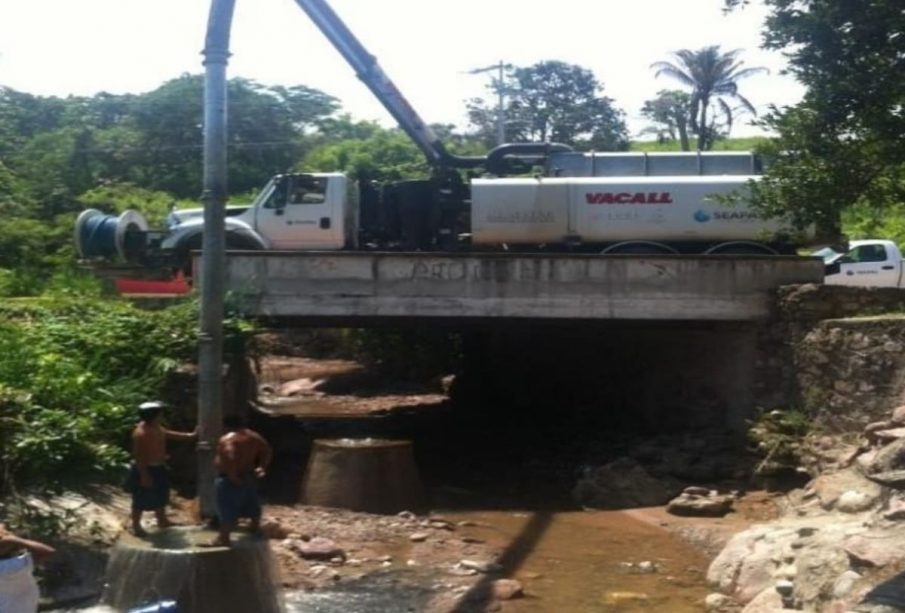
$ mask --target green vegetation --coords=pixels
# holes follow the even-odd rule
[[[745,138],[727,138],[715,140],[712,149],[716,151],[751,151],[765,144],[769,139],[766,137],[749,137]],[[629,146],[629,151],[648,152],[658,152],[681,151],[680,142],[671,141],[662,142],[654,141],[632,141]]]
[[[767,70],[761,67],[744,67],[744,62],[738,59],[742,50],[722,51],[718,45],[710,45],[697,50],[682,49],[675,52],[671,61],[660,61],[653,64],[657,76],[668,76],[688,88],[690,92],[683,97],[679,96],[682,92],[660,92],[659,98],[646,104],[649,117],[680,133],[680,141],[684,150],[689,150],[688,129],[697,136],[697,150],[711,150],[716,139],[729,135],[737,114],[741,112],[755,113],[754,107],[739,91],[739,81]],[[658,107],[661,111],[665,105],[671,112],[656,112]]]
[[[171,207],[195,206],[201,188],[202,76],[182,75],[147,93],[64,98],[35,96],[0,85],[0,495],[35,484],[55,485],[102,476],[124,460],[124,445],[136,402],[156,394],[174,365],[195,358],[197,316],[193,303],[149,313],[103,297],[98,283],[75,269],[71,230],[76,214],[88,206],[112,213],[135,207],[157,225]],[[735,54],[711,46],[677,53],[673,61],[657,64],[661,72],[677,77],[692,91],[663,90],[640,111],[653,123],[657,141],[628,143],[624,118],[590,70],[553,60],[515,68],[490,86],[493,98],[468,101],[472,132],[458,134],[452,126],[432,126],[453,153],[480,154],[496,144],[496,93],[506,93],[506,134],[510,141],[556,140],[580,149],[670,151],[686,148],[695,135],[700,149],[733,150],[759,149],[772,158],[767,177],[754,188],[755,203],[766,216],[787,215],[799,229],[816,222],[829,230],[841,223],[851,237],[877,236],[905,242],[905,78],[901,61],[905,54],[905,16],[898,0],[763,0],[770,13],[765,29],[765,47],[788,53],[792,73],[808,88],[803,102],[788,109],[774,109],[761,121],[777,138],[728,139],[736,113],[729,101],[748,107],[736,83],[753,70],[742,67]],[[273,174],[293,169],[312,171],[341,170],[361,179],[382,180],[423,177],[429,172],[422,155],[402,132],[342,114],[337,99],[306,86],[268,87],[244,78],[229,81],[229,178],[234,200],[245,200]],[[432,368],[430,356],[455,354],[455,338],[384,333],[353,336],[352,342],[377,365],[395,372],[413,366]],[[231,338],[241,341],[244,330],[230,322]],[[725,0],[730,9],[747,0]]]
[[[905,55],[905,17],[900,0],[806,0],[798,3],[787,0],[764,0],[769,13],[764,29],[764,47],[784,52],[790,60],[789,72],[808,88],[803,101],[789,108],[775,109],[763,119],[763,125],[779,136],[762,148],[775,159],[766,178],[754,189],[755,202],[765,215],[788,214],[798,228],[815,222],[827,234],[837,234],[840,216],[865,231],[864,219],[881,215],[897,216],[905,202],[905,112],[905,73],[902,69],[902,59]],[[726,0],[729,8],[748,3],[744,0]],[[867,213],[848,214],[850,206]],[[869,229],[878,231],[890,229],[881,224]]]
[[[747,434],[755,454],[761,458],[755,470],[755,474],[764,477],[793,473],[803,465],[805,457],[805,438],[814,431],[814,426],[806,415],[796,410],[761,412],[751,423]]]
[[[623,112],[615,107],[611,98],[602,95],[604,88],[590,70],[560,61],[542,61],[528,67],[511,67],[502,84],[495,81],[491,89],[505,93],[505,136],[507,142],[554,142],[568,144],[580,150],[596,149],[605,151],[624,150],[627,144],[627,131]],[[479,98],[468,101],[469,121],[476,127],[484,145],[489,148],[497,144],[498,103],[495,96],[489,101]]]
[[[197,304],[190,301],[159,311],[143,311],[125,302],[100,299],[91,295],[65,295],[58,293],[39,298],[7,300],[0,305],[0,496],[38,485],[43,490],[87,480],[96,482],[112,474],[126,459],[128,434],[135,421],[135,407],[142,401],[159,396],[169,372],[181,363],[193,361],[197,350]],[[247,328],[235,320],[226,321],[227,351],[242,350]]]

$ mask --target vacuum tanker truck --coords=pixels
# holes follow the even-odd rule
[[[615,254],[794,254],[797,242],[783,233],[779,220],[762,219],[746,206],[745,192],[762,171],[758,156],[745,152],[607,153],[573,151],[569,146],[553,143],[513,143],[500,145],[484,156],[465,157],[449,153],[430,127],[418,115],[372,57],[324,0],[296,0],[428,159],[432,170],[431,177],[379,185],[369,181],[356,182],[341,173],[290,173],[273,176],[249,206],[229,209],[226,219],[226,248],[240,250],[365,250],[574,252]],[[187,270],[191,251],[200,248],[204,230],[202,209],[172,211],[165,228],[151,229],[137,210],[114,216],[91,209],[78,216],[75,229],[76,249],[82,258],[115,257],[146,266],[175,266]]]

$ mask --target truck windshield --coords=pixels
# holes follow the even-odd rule
[[[825,264],[829,264],[833,262],[837,259],[843,254],[838,253],[829,247],[825,247],[816,251],[811,254],[814,256],[821,257],[824,261]]]

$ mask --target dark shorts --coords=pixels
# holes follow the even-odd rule
[[[152,479],[151,487],[141,487],[140,482],[140,475],[137,467],[133,464],[130,468],[130,472],[126,484],[126,488],[132,495],[132,509],[138,511],[156,510],[164,507],[169,503],[170,486],[166,468],[162,466],[155,466],[147,467]]]
[[[255,484],[253,480],[239,486],[222,475],[216,478],[215,483],[217,508],[219,520],[228,524],[234,524],[240,517],[258,519],[261,515],[261,508]]]

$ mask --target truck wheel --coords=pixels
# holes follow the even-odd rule
[[[611,245],[603,250],[600,254],[609,255],[666,255],[677,254],[676,250],[665,244],[652,241],[625,241]]]
[[[718,245],[706,251],[704,255],[778,255],[777,251],[765,244],[751,241],[733,241]]]

